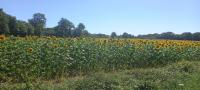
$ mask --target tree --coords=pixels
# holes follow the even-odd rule
[[[159,37],[161,39],[174,39],[175,38],[175,34],[172,32],[166,32],[162,33]]]
[[[17,36],[17,30],[16,29],[17,21],[15,17],[9,16],[9,20],[8,27],[9,25],[10,34],[13,35]]]
[[[27,35],[34,35],[34,28],[31,24],[27,23],[26,22],[27,30]]]
[[[195,32],[197,33],[193,33],[193,40],[195,40],[200,41],[200,32]]]
[[[113,38],[117,37],[117,36],[116,32],[112,32],[111,34],[111,38]]]
[[[83,36],[89,36],[90,34],[87,30],[83,30],[82,33]]]
[[[128,32],[124,32],[122,35],[122,38],[131,38],[132,36],[132,35],[127,33]],[[135,36],[133,36],[133,37],[134,37]]]
[[[33,35],[34,33],[34,31],[33,26],[28,23],[24,21],[18,20],[16,23],[16,28],[15,35],[24,36],[29,35]]]
[[[56,36],[55,31],[56,28],[54,27],[52,28],[47,28],[43,31],[43,35],[48,36]]]
[[[193,38],[192,33],[189,32],[185,32],[181,34],[182,39],[185,40],[192,40]]]
[[[26,36],[27,35],[27,31],[28,29],[26,25],[26,22],[24,21],[19,21],[21,20],[17,21],[16,25],[17,35],[22,36]]]
[[[34,14],[32,19],[28,20],[30,24],[34,27],[34,34],[40,36],[42,31],[44,28],[46,24],[46,19],[44,14],[40,13],[36,13]]]
[[[58,26],[55,28],[57,29],[56,32],[58,36],[60,36],[64,37],[65,36],[70,37],[73,29],[74,29],[74,24],[70,21],[64,18],[60,18],[62,19],[58,22]]]
[[[9,22],[7,17],[3,10],[4,9],[0,9],[0,34],[9,34],[9,28],[8,24]]]
[[[85,25],[83,23],[79,23],[77,27],[76,26],[74,33],[73,31],[73,36],[78,37],[80,37],[82,35],[85,28]]]

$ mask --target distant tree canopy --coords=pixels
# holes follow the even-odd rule
[[[56,34],[57,36],[61,36],[64,37],[65,36],[70,37],[72,35],[72,31],[74,28],[74,24],[70,21],[64,18],[60,18],[62,19],[58,22],[58,26],[56,28]]]
[[[8,27],[9,22],[9,18],[8,17],[10,16],[6,15],[7,14],[3,12],[3,9],[0,9],[0,34],[9,34],[9,25]]]
[[[75,27],[73,23],[70,21],[64,18],[60,18],[62,19],[59,21],[57,26],[50,28],[46,28],[46,19],[45,14],[40,13],[36,13],[32,15],[34,16],[26,22],[21,20],[18,20],[14,17],[7,14],[2,10],[4,9],[0,9],[0,34],[10,35],[19,36],[34,35],[39,36],[43,35],[50,36],[70,37],[91,36],[90,35],[90,34],[86,29],[85,31],[85,26],[83,23],[79,23],[77,27]]]
[[[129,34],[126,32],[125,32],[121,35],[117,35],[116,32],[112,32],[111,35],[101,34],[102,33],[96,34],[91,34],[86,30],[84,29],[86,28],[84,24],[83,23],[79,23],[75,28],[75,26],[72,22],[67,19],[63,18],[59,21],[57,26],[50,28],[46,28],[46,19],[45,14],[40,13],[36,13],[32,15],[34,16],[26,22],[21,20],[17,20],[16,17],[10,15],[5,13],[2,8],[1,10],[0,8],[0,34],[8,35],[21,36],[34,35],[39,36],[43,35],[44,36],[49,36],[68,37],[87,37],[106,38],[110,38],[108,37],[115,38],[132,38],[151,39],[164,39],[183,40],[195,40],[200,41],[200,32],[190,33],[192,32],[185,32],[181,34],[176,34],[172,32],[166,32],[159,34],[156,33],[154,34],[140,35],[136,36]]]
[[[33,18],[28,20],[30,24],[34,27],[34,34],[39,36],[43,33],[41,33],[43,29],[44,30],[46,23],[46,19],[44,14],[40,13],[35,13],[33,16]]]
[[[33,27],[28,23],[24,21],[20,21],[18,20],[16,24],[16,30],[14,34],[15,35],[24,36],[29,35],[33,35],[34,31],[33,32]]]
[[[20,20],[18,20],[14,17],[5,13],[2,8],[1,10],[0,8],[0,34],[11,35],[20,36],[33,35],[34,29],[32,25],[24,21]]]
[[[17,21],[15,17],[10,16],[9,19],[9,24],[8,22],[9,30],[10,34],[15,35],[17,35]]]
[[[124,32],[121,36],[123,38],[132,38],[132,35],[127,33],[128,32]]]
[[[195,32],[197,33],[193,33],[193,40],[196,40],[200,41],[200,32]]]
[[[73,33],[73,36],[78,37],[82,36],[83,34],[84,29],[85,31],[85,25],[83,23],[79,23],[77,27],[75,29]]]
[[[117,36],[116,32],[112,32],[111,34],[111,38],[116,38]]]
[[[158,33],[152,34],[143,35],[139,35],[135,38],[149,39],[163,39],[178,40],[193,40],[200,41],[200,32],[193,33],[189,32],[185,32],[181,34],[175,34],[171,32],[163,32],[165,33],[157,34]]]

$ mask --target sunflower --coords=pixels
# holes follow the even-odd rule
[[[33,52],[33,48],[29,48],[28,47],[27,52],[32,53]]]
[[[5,40],[7,38],[3,35],[0,35],[0,40]]]

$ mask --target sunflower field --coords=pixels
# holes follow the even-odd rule
[[[64,77],[86,74],[90,72],[103,71],[114,71],[119,70],[130,69],[140,67],[156,67],[161,66],[183,60],[200,60],[200,42],[196,41],[160,40],[133,39],[119,39],[97,38],[68,38],[46,37],[27,37],[23,38],[17,37],[9,37],[1,36],[0,39],[0,82],[26,82],[33,81],[37,79],[42,79],[46,80]]]

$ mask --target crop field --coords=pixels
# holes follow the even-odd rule
[[[200,39],[199,7],[200,0],[115,0],[62,0],[56,1],[40,0],[24,0],[23,3],[16,0],[2,0],[0,4],[0,90],[200,90]]]
[[[68,38],[46,37],[27,37],[23,38],[17,37],[8,37],[0,36],[0,83],[30,83],[35,82],[38,80],[52,80],[80,76],[84,76],[91,73],[98,72],[115,72],[123,70],[131,70],[137,68],[161,68],[174,63],[182,62],[198,62],[200,59],[200,42],[196,41],[160,40],[132,39],[123,39],[89,38]],[[186,67],[181,68],[186,72],[189,72],[189,70],[186,63]],[[138,89],[141,90],[151,90],[149,89]]]

